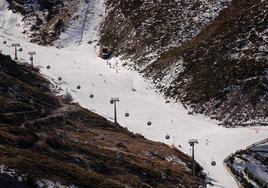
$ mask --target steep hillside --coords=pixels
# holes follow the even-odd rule
[[[64,30],[64,26],[68,25],[68,24],[71,19],[73,14],[77,9],[77,4],[79,4],[79,0],[69,0],[65,1],[59,0],[50,1],[44,0],[31,1],[11,0],[6,0],[9,4],[8,8],[15,13],[20,13],[23,17],[21,24],[22,29],[22,33],[27,37],[33,42],[38,43],[42,45],[51,45],[55,40],[59,39],[60,34]]]
[[[26,66],[17,64],[8,57],[0,54],[0,87],[1,91],[0,96],[1,107],[0,112],[0,162],[0,185],[8,185],[5,187],[35,187],[37,183],[40,187],[48,185],[61,185],[83,187],[196,187],[202,183],[201,172],[201,167],[197,165],[197,182],[192,186],[191,175],[191,159],[179,151],[166,145],[146,140],[142,136],[131,133],[117,124],[112,123],[100,116],[72,103],[68,103],[70,96],[64,98],[56,96],[50,89],[51,84],[39,74],[37,69],[32,70]]]
[[[140,0],[136,1],[126,0],[106,0],[106,6],[108,14],[102,25],[101,36],[101,43],[104,45],[111,46],[115,54],[125,55],[125,57],[135,60],[135,68],[140,69],[149,64],[156,58],[160,56],[163,51],[166,51],[173,47],[176,47],[189,40],[200,32],[219,12],[222,9],[228,5],[228,0],[212,1],[190,1],[192,0],[183,1],[165,0],[167,1],[149,0]]]
[[[192,111],[196,113],[202,113],[221,121],[222,125],[229,126],[267,125],[268,102],[268,78],[267,74],[268,66],[267,59],[268,30],[267,26],[268,18],[268,2],[261,0],[234,0],[230,2],[223,1],[219,3],[212,1],[188,1],[184,2],[178,1],[117,1],[107,0],[108,13],[103,25],[101,41],[103,45],[110,46],[116,55],[121,55],[132,60],[131,66],[140,70],[155,83],[157,88],[167,96],[182,102]]]

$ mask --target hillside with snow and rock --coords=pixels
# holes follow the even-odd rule
[[[268,125],[267,112],[268,81],[267,72],[268,67],[267,58],[268,30],[267,26],[268,18],[268,2],[263,0],[203,1],[176,1],[170,0],[166,1],[142,0],[137,1],[113,0],[107,0],[107,15],[102,25],[101,34],[101,41],[104,45],[112,47],[116,54],[130,61],[129,66],[142,72],[166,97],[182,102],[191,113],[200,113],[220,121],[222,125],[227,127],[264,125]],[[114,22],[119,23],[114,26]]]
[[[0,54],[0,92],[1,111],[0,116],[0,137],[1,143],[0,162],[0,187],[10,188],[33,187],[68,187],[72,188],[81,187],[174,187],[178,185],[185,187],[197,187],[203,184],[204,178],[200,165],[196,163],[196,173],[195,184],[192,183],[191,169],[192,159],[174,147],[172,148],[162,143],[147,140],[141,135],[132,133],[118,124],[110,121],[72,102],[72,97],[70,93],[60,96],[55,95],[59,90],[40,74],[38,68],[15,62],[11,58]]]
[[[145,0],[96,0],[39,1],[0,0],[0,50],[3,55],[9,55],[15,60],[14,44],[19,44],[17,52],[17,62],[31,69],[28,51],[33,52],[33,69],[37,71],[51,83],[50,88],[54,93],[52,97],[33,82],[35,94],[50,107],[60,105],[55,98],[67,94],[81,106],[76,121],[69,113],[64,120],[66,114],[61,111],[53,115],[54,125],[42,108],[36,106],[34,100],[18,101],[10,103],[2,99],[1,104],[6,104],[7,112],[0,111],[0,118],[2,126],[0,160],[1,173],[15,170],[23,178],[32,182],[32,177],[26,176],[28,164],[33,172],[42,178],[37,179],[41,188],[42,182],[53,187],[58,180],[64,185],[85,187],[94,181],[99,183],[105,178],[105,186],[112,184],[133,187],[168,187],[172,186],[179,187],[213,187],[236,188],[239,181],[223,161],[233,153],[268,137],[267,118],[267,16],[267,1],[261,0],[180,1],[170,0],[165,1]],[[190,158],[192,151],[188,141],[196,138],[199,143],[195,145],[195,158],[204,170],[197,175],[201,180],[206,173],[206,180],[191,184],[191,165]],[[20,116],[19,121],[30,120],[30,125],[24,126],[16,124],[14,129],[8,125],[14,123],[12,119],[3,119],[3,113],[14,113],[20,109],[36,110],[30,117]],[[13,72],[12,78],[18,86],[5,94],[12,100],[17,100],[16,93],[22,83]],[[114,115],[114,104],[110,104],[112,98],[118,98],[117,107],[117,121],[122,127],[113,127]],[[103,47],[111,51],[112,56],[106,59],[99,57]],[[61,128],[63,120],[69,122],[68,129]],[[162,146],[173,154],[165,157]],[[53,174],[41,177],[52,169],[58,169]],[[156,144],[154,150],[149,150],[152,143]],[[31,122],[41,118],[41,124]],[[48,155],[50,163],[44,166]],[[2,77],[2,82],[12,84]],[[182,161],[173,157],[176,153]],[[0,181],[7,176],[0,175]],[[175,151],[166,145],[174,147]],[[21,142],[27,145],[20,146]],[[25,162],[30,155],[31,159]]]

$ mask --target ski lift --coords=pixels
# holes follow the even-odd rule
[[[62,77],[58,77],[58,81],[62,81]]]
[[[90,98],[94,98],[94,95],[92,94],[90,94]]]
[[[152,125],[152,123],[153,122],[149,121],[147,123],[148,126]]]
[[[212,166],[216,166],[216,161],[212,161],[211,164]]]
[[[52,67],[49,65],[45,68],[50,69]]]
[[[129,113],[126,112],[125,115],[125,117],[129,117]]]
[[[111,98],[110,103],[111,104],[115,103],[114,102]]]
[[[81,89],[81,86],[79,85],[78,84],[77,89]]]
[[[170,139],[170,135],[166,135],[165,137],[167,140]]]

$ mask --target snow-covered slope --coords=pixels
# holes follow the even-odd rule
[[[60,40],[56,41],[56,45],[62,46],[65,47],[69,44],[73,45],[74,42],[78,43],[82,42],[82,41],[91,43],[95,39],[91,37],[96,35],[98,32],[98,27],[99,21],[102,17],[104,12],[105,12],[105,9],[103,1],[93,0],[88,1],[80,0],[79,3],[78,10],[74,13],[70,22],[71,23],[66,26],[65,25],[65,30],[60,36]]]
[[[7,1],[3,0],[1,0],[0,3],[0,10],[2,10],[0,13],[0,25],[1,33],[5,34],[5,36],[13,35],[11,36],[16,37],[22,36],[21,29],[19,29],[20,25],[22,21],[22,17],[16,14],[13,14],[12,11],[7,11],[8,7],[8,5]],[[14,30],[14,27],[18,28]],[[4,10],[6,11],[3,11]]]
[[[83,106],[104,116],[112,120],[113,118],[113,107],[109,102],[112,97],[119,97],[120,101],[118,104],[118,120],[120,124],[126,127],[133,132],[140,133],[146,137],[155,141],[160,141],[177,147],[186,153],[190,154],[188,140],[194,138],[198,139],[199,143],[196,147],[196,157],[198,161],[203,166],[216,187],[234,188],[237,187],[235,180],[233,179],[223,165],[223,159],[236,150],[241,149],[268,136],[268,128],[245,128],[229,129],[218,126],[216,122],[209,120],[203,116],[189,115],[182,105],[173,102],[167,103],[162,96],[155,93],[150,84],[145,81],[137,72],[126,69],[122,67],[122,62],[116,58],[108,61],[111,65],[111,67],[103,60],[97,57],[96,48],[96,41],[89,45],[86,41],[98,39],[97,32],[91,33],[96,24],[101,21],[101,17],[95,18],[93,22],[89,22],[87,31],[84,35],[84,41],[78,46],[74,43],[67,48],[59,49],[52,47],[44,47],[29,43],[13,34],[19,32],[19,28],[16,23],[20,21],[20,16],[13,14],[7,10],[5,6],[1,6],[0,15],[13,15],[11,16],[0,16],[0,23],[8,23],[9,30],[6,29],[7,24],[2,24],[0,30],[0,48],[4,54],[9,54],[14,58],[14,51],[10,44],[13,42],[19,42],[23,48],[23,52],[19,52],[19,61],[24,62],[28,62],[29,57],[27,52],[31,50],[35,50],[37,54],[34,58],[34,64],[39,67],[42,73],[62,88],[62,94],[67,90],[72,93],[75,100]],[[92,11],[97,15],[104,15],[103,9],[96,6]],[[210,164],[214,159],[218,165],[214,166]],[[58,77],[62,77],[64,81],[58,82]],[[125,112],[129,113],[130,117],[125,117]],[[152,122],[151,126],[146,125],[148,121]],[[166,135],[170,135],[170,139],[165,139]],[[90,98],[90,94],[94,94],[94,98]],[[46,69],[49,64],[52,69]],[[79,84],[82,89],[76,89]],[[3,44],[4,39],[8,44]],[[98,1],[101,5],[104,1]],[[133,86],[136,91],[131,90]]]

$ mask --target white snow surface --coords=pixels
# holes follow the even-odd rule
[[[36,183],[38,186],[38,187],[43,188],[76,188],[78,187],[73,185],[67,186],[63,185],[59,182],[53,182],[49,180],[37,180]]]
[[[173,144],[186,153],[190,155],[190,147],[187,140],[194,138],[198,139],[199,143],[196,147],[196,159],[204,168],[215,185],[214,187],[234,188],[238,186],[235,181],[224,166],[223,161],[227,156],[239,149],[243,149],[247,146],[268,137],[268,128],[224,128],[217,125],[217,122],[212,121],[203,116],[193,115],[189,115],[182,105],[177,103],[167,103],[163,97],[155,92],[150,84],[143,79],[137,72],[125,69],[119,59],[114,58],[108,61],[113,65],[111,69],[107,62],[98,57],[96,49],[96,42],[88,45],[87,41],[98,39],[96,29],[101,21],[102,17],[98,16],[88,20],[82,42],[78,46],[74,41],[72,46],[69,39],[67,47],[60,49],[53,47],[43,47],[27,42],[20,34],[20,28],[18,25],[21,21],[21,17],[7,10],[7,4],[5,0],[0,0],[0,49],[4,54],[8,54],[14,57],[14,50],[10,44],[14,42],[19,42],[23,48],[23,52],[19,52],[19,62],[29,62],[29,58],[28,51],[34,50],[38,53],[34,58],[34,64],[39,67],[41,71],[47,78],[57,80],[58,77],[62,77],[63,81],[58,83],[63,90],[62,95],[66,90],[70,91],[74,98],[80,105],[101,115],[113,121],[113,105],[109,104],[110,97],[119,97],[120,101],[118,104],[118,120],[121,125],[136,133],[140,133],[150,140],[163,142],[169,145]],[[91,0],[93,5],[91,11],[96,15],[104,15],[104,9],[103,0]],[[210,165],[212,160],[216,160],[217,166]],[[79,32],[74,32],[75,37],[79,39]],[[151,127],[146,125],[149,119],[152,123]],[[124,116],[125,112],[130,113],[129,117]],[[165,139],[165,135],[170,135],[170,139]],[[88,96],[91,94],[95,94],[93,99]],[[47,65],[51,65],[51,69],[46,69]],[[81,86],[81,90],[77,90],[77,85]],[[5,39],[7,44],[2,44]],[[132,91],[132,85],[136,90]]]
[[[65,32],[61,34],[60,39],[60,40],[55,43],[57,45],[61,47],[62,46],[71,46],[75,43],[81,43],[82,41],[87,42],[92,41],[96,39],[96,37],[92,37],[97,35],[98,31],[98,24],[99,18],[100,18],[104,15],[105,9],[104,4],[102,0],[96,1],[98,0],[91,0],[87,2],[87,1],[83,0],[79,0],[79,4],[77,12],[72,16],[71,22],[72,23],[65,27]]]
[[[17,174],[16,173],[14,169],[11,169],[4,165],[0,165],[0,174],[6,174],[11,177],[13,177]]]

